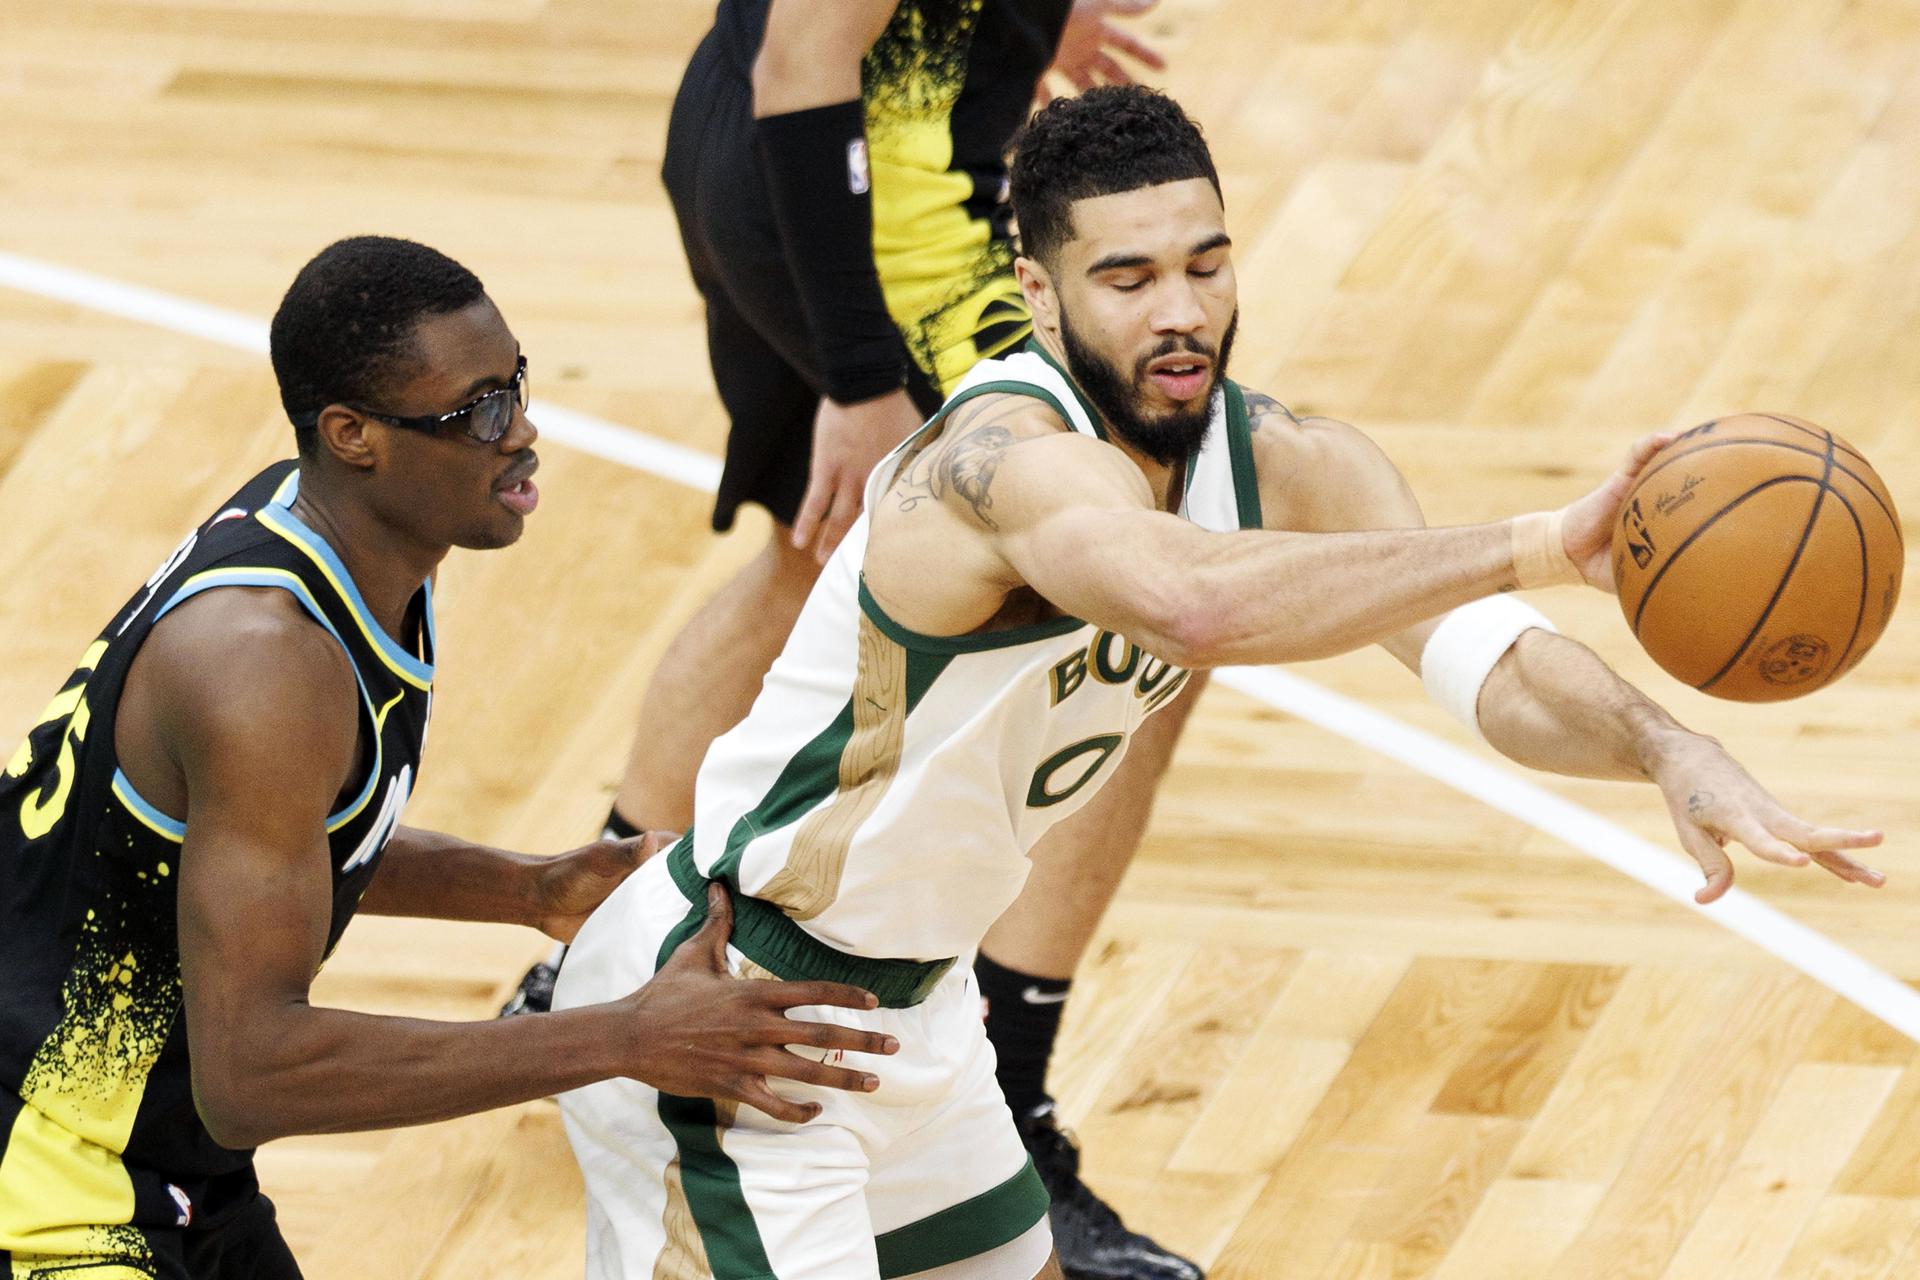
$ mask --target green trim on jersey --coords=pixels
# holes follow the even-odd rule
[[[723,851],[707,874],[737,888],[738,867],[751,840],[796,822],[838,788],[840,762],[854,727],[853,702],[851,696],[829,725],[791,757],[759,804],[741,816],[730,830]],[[907,647],[906,682],[908,715],[952,660],[953,654],[920,651]]]
[[[1030,1158],[1021,1170],[1001,1184],[960,1203],[915,1222],[876,1236],[880,1276],[889,1280],[976,1257],[1017,1239],[1048,1213],[1049,1196]]]
[[[1025,626],[989,632],[976,632],[955,636],[932,636],[912,630],[892,619],[872,596],[862,576],[858,588],[858,599],[862,612],[887,636],[914,654],[955,655],[1007,648],[1065,635],[1088,625],[1083,619],[1067,616]],[[850,704],[847,719],[851,723]]]
[[[1001,379],[974,385],[958,392],[946,402],[922,428],[921,432],[945,421],[954,409],[969,400],[989,394],[1007,394],[1039,400],[1045,403],[1074,431],[1072,418],[1060,400],[1040,384],[1013,379]],[[1097,415],[1090,415],[1096,429],[1105,438]]]
[[[1238,516],[1242,529],[1260,529],[1264,526],[1251,438],[1251,431],[1243,390],[1238,384],[1229,380],[1224,383],[1226,415],[1226,435]]]

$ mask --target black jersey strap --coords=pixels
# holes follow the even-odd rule
[[[755,121],[757,145],[780,235],[808,323],[826,396],[843,404],[868,399],[901,388],[907,377],[905,345],[885,303],[873,257],[873,209],[862,103],[857,100],[759,118]]]

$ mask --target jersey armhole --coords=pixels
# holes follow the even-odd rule
[[[155,624],[176,606],[208,590],[224,587],[263,587],[281,589],[292,595],[309,615],[333,637],[347,657],[359,689],[363,725],[373,745],[365,778],[353,800],[325,820],[329,835],[352,820],[369,803],[382,769],[381,719],[350,650],[303,581],[289,571],[265,567],[240,567],[204,571],[186,580],[152,617]],[[116,767],[111,789],[133,816],[158,834],[177,843],[183,841],[187,824],[166,814],[142,797],[123,771]]]

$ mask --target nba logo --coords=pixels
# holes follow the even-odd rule
[[[847,161],[849,192],[856,196],[866,194],[870,189],[870,170],[867,141],[863,136],[849,141],[847,145]]]
[[[189,1226],[192,1218],[192,1207],[190,1199],[183,1190],[174,1184],[168,1183],[165,1188],[177,1206],[177,1216],[176,1225],[182,1227]]]

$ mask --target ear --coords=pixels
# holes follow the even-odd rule
[[[373,468],[379,456],[381,446],[384,442],[377,433],[368,433],[369,421],[360,414],[344,405],[332,404],[321,411],[316,427],[318,447],[351,468],[365,470]]]
[[[1025,300],[1033,316],[1036,329],[1052,332],[1058,332],[1058,302],[1051,278],[1045,267],[1036,259],[1023,256],[1015,258],[1014,266],[1015,274]]]

